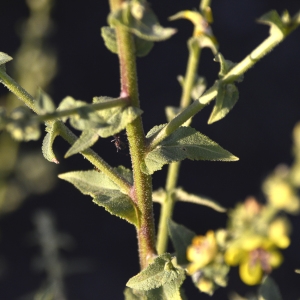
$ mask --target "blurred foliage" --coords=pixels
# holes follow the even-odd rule
[[[47,41],[53,30],[54,26],[50,15],[54,2],[53,0],[26,0],[29,10],[29,16],[27,20],[21,21],[18,27],[18,33],[22,42],[20,47],[14,56],[13,66],[11,72],[16,80],[31,94],[36,94],[38,87],[44,89],[48,89],[51,82],[57,71],[56,54]],[[33,194],[39,194],[44,193],[52,189],[55,183],[55,169],[43,159],[41,154],[35,151],[26,153],[19,155],[19,151],[20,145],[18,141],[23,135],[23,130],[16,130],[15,122],[12,129],[16,134],[13,140],[7,131],[0,134],[0,215],[17,209],[24,199]],[[23,117],[22,108],[15,109],[22,104],[12,93],[9,93],[0,99],[0,104],[5,107],[6,111],[13,114],[16,118],[20,118],[20,113]],[[26,127],[36,135],[36,130],[32,130],[31,126],[38,126],[32,122]]]

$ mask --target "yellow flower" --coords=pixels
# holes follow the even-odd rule
[[[239,273],[241,278],[246,284],[251,285],[259,284],[261,281],[264,273],[270,273],[272,269],[278,267],[282,262],[282,256],[275,248],[273,242],[269,239],[265,237],[257,235],[245,235],[240,239],[232,243],[232,245],[226,250],[225,255],[225,260],[228,265],[234,266],[239,265]]]
[[[217,253],[218,249],[215,234],[212,230],[207,232],[206,236],[197,236],[193,238],[192,243],[187,249],[187,259],[192,262],[187,268],[189,275],[194,273],[208,264],[213,260]]]

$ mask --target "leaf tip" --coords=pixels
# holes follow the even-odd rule
[[[53,163],[57,164],[61,163],[55,158],[53,158],[52,161]]]

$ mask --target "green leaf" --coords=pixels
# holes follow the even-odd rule
[[[101,28],[101,35],[104,41],[106,47],[113,53],[118,54],[118,48],[117,44],[116,37],[115,29],[108,26],[105,26]]]
[[[153,263],[149,265],[146,269],[142,270],[140,273],[133,277],[127,282],[126,286],[134,289],[141,290],[146,290],[146,291],[161,287],[162,286],[173,281],[178,278],[184,276],[184,270],[175,268],[171,261],[171,254],[165,253],[155,258]]]
[[[152,49],[154,45],[154,42],[143,39],[136,36],[134,36],[135,48],[135,55],[138,57],[143,57],[149,54]]]
[[[204,135],[190,127],[180,127],[163,141],[153,150],[146,155],[144,163],[141,166],[142,171],[147,174],[152,174],[156,171],[161,169],[163,165],[173,162],[183,160],[187,158],[193,160],[227,161],[235,161],[239,159]],[[155,126],[147,135],[147,137],[152,137],[166,125],[161,125],[159,126]]]
[[[135,107],[130,106],[128,107],[116,107],[99,111],[98,112],[98,116],[105,122],[106,126],[101,127],[97,129],[98,135],[103,138],[111,136],[125,129],[126,126],[135,120],[138,116],[142,114],[142,110]],[[92,102],[97,103],[107,101],[107,97],[94,97]]]
[[[279,15],[275,10],[271,10],[271,11],[267,13],[260,17],[257,21],[260,23],[266,24],[270,26],[270,35],[274,35],[279,37],[281,38],[285,36],[286,36],[286,28]]]
[[[181,188],[178,188],[174,191],[177,202],[178,201],[187,202],[205,206],[209,207],[217,211],[222,213],[227,211],[226,209],[216,202],[209,198],[205,197],[200,197],[200,196],[188,193]]]
[[[258,293],[259,293],[259,300],[282,300],[282,296],[281,295],[278,287],[274,280],[269,276],[266,276],[263,280],[262,284],[260,285]]]
[[[53,151],[53,144],[55,139],[59,134],[58,126],[58,122],[56,120],[54,123],[49,126],[46,127],[46,131],[48,132],[44,138],[42,145],[42,151],[43,155],[48,161],[53,162],[57,164],[59,164],[59,162],[55,155]]]
[[[216,98],[216,102],[208,121],[208,124],[211,124],[222,119],[227,115],[237,102],[238,98],[239,98],[239,94],[238,90],[235,85],[230,83],[228,84],[224,84],[220,83],[218,89],[218,93]]]
[[[6,130],[10,133],[13,138],[18,141],[26,141],[35,140],[39,139],[40,135],[40,130],[39,123],[32,117],[34,116],[30,109],[24,106],[20,106],[13,110],[10,115],[8,122],[6,126]]]
[[[117,25],[121,25],[134,34],[138,37],[145,40],[154,42],[155,41],[160,41],[165,40],[171,37],[177,30],[173,28],[163,28],[159,23],[155,15],[148,5],[137,1],[133,1],[129,3],[124,2],[122,8],[114,12],[109,15],[109,23],[113,26]]]
[[[176,253],[176,256],[178,265],[185,265],[189,263],[189,262],[186,257],[186,251],[188,246],[192,244],[192,240],[196,235],[194,232],[182,225],[176,223],[172,220],[170,219],[168,223],[169,234]]]
[[[13,58],[6,54],[7,53],[0,52],[0,65],[2,65],[12,60]]]
[[[137,226],[138,222],[137,213],[137,209],[134,204],[132,200],[127,194],[123,194],[119,187],[103,173],[92,170],[90,171],[78,171],[65,173],[59,175],[59,178],[63,179],[71,183],[83,193],[83,194],[93,196],[93,202],[105,208],[108,212],[121,218],[136,226]],[[120,168],[120,173],[124,172],[123,168]],[[119,171],[118,167],[115,171]],[[125,172],[128,174],[128,171]]]
[[[34,103],[38,113],[41,114],[51,113],[55,111],[55,105],[52,100],[51,97],[40,88],[39,87],[37,96],[35,102],[36,103]]]
[[[78,153],[83,151],[92,146],[98,141],[99,137],[95,129],[86,129],[88,130],[84,130],[80,136],[67,152],[65,155],[65,158],[70,157],[70,156]]]
[[[101,28],[101,34],[104,40],[104,42],[107,48],[112,52],[116,54],[118,54],[118,48],[116,38],[115,29],[108,26],[105,26]],[[147,41],[136,36],[134,36],[135,50],[135,54],[136,56],[141,57],[145,56],[150,52],[154,45],[155,44],[151,41]]]

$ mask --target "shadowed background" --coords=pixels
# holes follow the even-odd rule
[[[179,182],[187,191],[211,197],[226,207],[233,207],[237,201],[242,201],[251,194],[263,201],[260,185],[264,177],[279,163],[291,163],[291,130],[300,117],[300,104],[299,100],[300,86],[300,31],[299,29],[244,75],[244,81],[238,85],[240,95],[238,103],[225,119],[212,125],[206,125],[212,106],[206,108],[194,118],[192,125],[241,159],[234,163],[185,161],[182,166]],[[86,271],[66,275],[65,280],[66,293],[71,300],[122,299],[122,293],[128,279],[139,271],[135,232],[133,227],[93,204],[90,197],[84,196],[68,183],[58,180],[55,189],[49,193],[27,199],[18,210],[0,217],[0,254],[2,258],[4,269],[0,282],[0,298],[7,300],[17,299],[39,288],[44,273],[35,273],[31,266],[33,260],[39,253],[39,248],[31,245],[28,236],[34,229],[32,217],[37,209],[48,208],[55,216],[58,230],[70,234],[77,243],[71,251],[63,250],[61,254],[67,262],[76,259],[89,259],[93,267]],[[119,93],[119,74],[117,57],[106,49],[100,36],[100,27],[105,26],[109,7],[106,1],[84,0],[56,1],[53,11],[54,29],[49,42],[56,50],[58,62],[58,72],[48,91],[57,104],[67,95],[90,102],[93,96],[108,96],[117,97]],[[169,40],[156,44],[148,56],[137,59],[141,103],[145,132],[149,131],[153,126],[165,122],[164,106],[178,104],[181,92],[176,76],[185,73],[188,50],[185,42],[192,34],[193,26],[187,21],[168,22],[167,17],[181,10],[198,8],[199,1],[164,1],[152,0],[151,4],[162,25],[176,27],[179,32]],[[220,51],[226,59],[239,62],[267,36],[269,28],[253,21],[271,9],[276,9],[280,14],[286,7],[292,15],[300,9],[299,1],[251,0],[214,0],[212,4],[214,18],[213,31],[220,44]],[[27,17],[28,11],[24,1],[10,0],[0,0],[0,50],[13,57],[20,44],[16,31],[19,21]],[[300,244],[298,236],[299,217],[290,217],[294,228],[291,247],[284,251],[285,263],[273,275],[281,290],[284,299],[296,299],[300,294],[298,287],[300,278],[293,270],[300,267],[299,250]],[[225,227],[227,217],[204,207],[178,203],[175,209],[174,220],[190,228],[199,234],[205,234],[207,230]],[[81,169],[91,169],[90,165],[79,155],[64,160],[63,156],[69,147],[61,138],[57,138],[54,148],[61,163],[56,168],[58,173]],[[131,162],[126,150],[117,152],[110,138],[100,140],[94,148],[114,166],[124,164],[129,167]],[[219,64],[213,61],[211,50],[205,49],[202,53],[198,74],[206,76],[209,86],[213,84],[219,69]],[[230,273],[229,288],[218,290],[212,299],[226,299],[229,292],[234,289],[241,294],[250,289],[240,282],[236,268]],[[189,279],[185,286],[188,299],[210,299],[194,288]],[[166,166],[162,171],[155,173],[153,180],[155,189],[165,185]],[[40,149],[40,141],[23,144],[21,150]],[[8,92],[0,85],[0,96]],[[159,210],[155,203],[155,215],[157,221]]]

